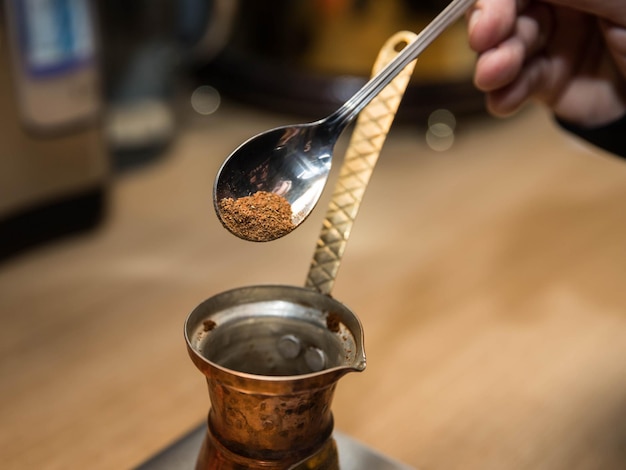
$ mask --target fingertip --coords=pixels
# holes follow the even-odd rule
[[[476,52],[482,52],[487,49],[484,47],[485,42],[485,35],[482,28],[481,19],[482,12],[480,8],[476,7],[469,11],[467,17],[468,39],[470,47]]]
[[[480,20],[481,11],[480,8],[474,8],[468,12],[468,30],[471,38],[473,35],[473,33],[476,27]]]
[[[468,36],[469,46],[475,51],[480,53],[492,48],[510,36],[514,30],[516,15],[515,2],[510,0],[505,1],[483,0],[476,3],[473,8],[467,14]]]
[[[493,115],[499,117],[507,117],[517,113],[530,98],[525,89],[524,83],[519,82],[497,90],[487,93],[486,98],[486,105],[489,112]]]
[[[505,118],[510,116],[516,113],[519,107],[511,107],[508,103],[504,102],[500,99],[496,95],[492,93],[488,93],[485,100],[486,104],[487,111],[492,115],[499,118]]]
[[[506,86],[513,82],[519,72],[523,62],[521,53],[511,44],[507,43],[483,53],[479,56],[475,66],[474,83],[480,90],[489,92]]]

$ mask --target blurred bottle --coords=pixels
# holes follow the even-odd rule
[[[89,0],[0,0],[0,177],[0,260],[46,241],[95,227],[103,220],[106,207],[108,164],[101,133],[100,116],[102,107],[100,89],[100,73],[95,15],[97,11]]]
[[[140,167],[161,157],[176,137],[182,125],[189,100],[189,68],[199,61],[208,62],[220,50],[229,34],[236,4],[235,0],[108,0],[99,4],[99,24],[104,41],[101,49],[106,110],[105,124],[107,144],[111,154],[113,169],[116,173]]]

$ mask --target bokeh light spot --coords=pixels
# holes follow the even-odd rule
[[[198,114],[205,115],[210,115],[217,111],[221,103],[221,97],[219,92],[214,88],[207,85],[203,85],[194,90],[191,96],[191,106]]]

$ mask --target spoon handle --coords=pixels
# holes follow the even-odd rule
[[[367,185],[414,68],[415,62],[405,67],[388,86],[384,88],[368,106],[364,108],[359,116],[343,161],[312,260],[305,286],[316,290],[324,294],[330,294],[355,219]],[[401,31],[392,36],[382,47],[374,66],[374,74],[396,56],[398,44],[407,43],[416,36],[413,32]]]
[[[325,119],[326,124],[335,132],[340,133],[359,113],[384,87],[412,61],[418,57],[442,32],[462,17],[465,12],[476,0],[452,0],[395,58],[379,71],[358,91],[336,111]]]

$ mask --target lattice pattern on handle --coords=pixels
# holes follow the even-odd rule
[[[366,188],[415,66],[414,60],[360,112],[343,161],[317,244],[305,285],[327,295],[331,292],[345,247]],[[397,55],[400,46],[412,41],[416,35],[407,31],[401,31],[392,36],[382,47],[373,68],[374,75]]]

